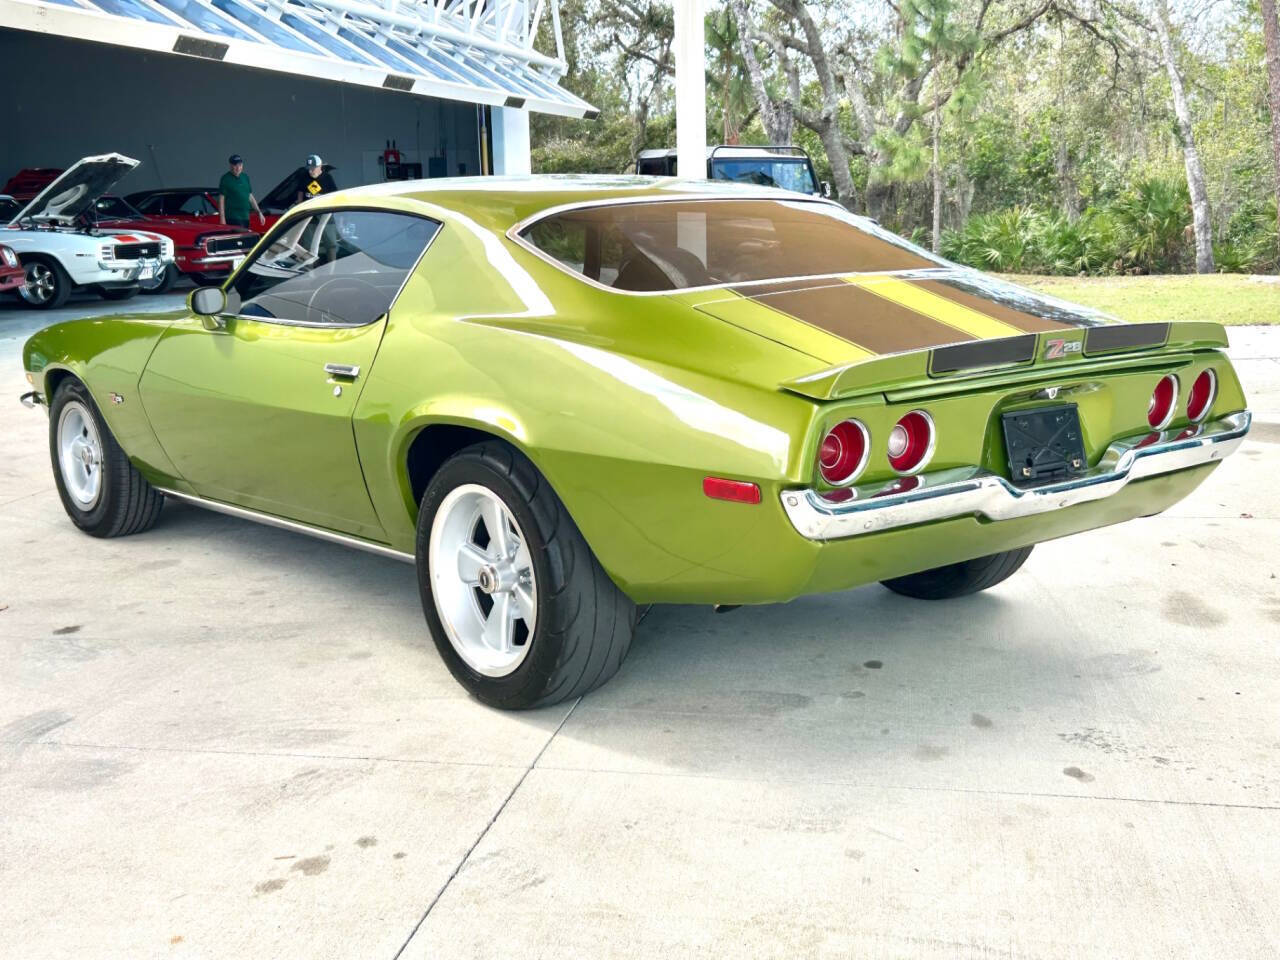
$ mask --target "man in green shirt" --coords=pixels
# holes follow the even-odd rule
[[[251,184],[248,175],[244,173],[243,158],[238,154],[232,154],[228,159],[230,171],[223,174],[219,183],[219,219],[221,223],[245,227],[250,227],[250,208],[256,213],[261,223],[265,223],[265,219],[252,192]]]

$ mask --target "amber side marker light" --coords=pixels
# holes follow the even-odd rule
[[[1196,378],[1188,395],[1187,408],[1188,418],[1194,423],[1200,422],[1208,415],[1216,398],[1217,388],[1217,377],[1213,370],[1207,368]]]
[[[751,504],[759,504],[761,500],[761,492],[759,486],[753,483],[713,477],[706,477],[703,481],[703,491],[706,496],[713,499]]]

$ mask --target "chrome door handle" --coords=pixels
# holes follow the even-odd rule
[[[333,363],[326,363],[324,367],[325,372],[331,376],[355,379],[359,376],[360,367],[356,365]]]

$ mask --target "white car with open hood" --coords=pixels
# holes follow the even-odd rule
[[[175,257],[171,239],[149,232],[102,229],[93,225],[93,203],[136,166],[139,161],[113,153],[81,159],[45,188],[0,231],[0,241],[16,251],[26,271],[27,283],[18,291],[29,307],[52,308],[63,305],[74,289],[89,289],[107,299],[122,300],[160,283]]]

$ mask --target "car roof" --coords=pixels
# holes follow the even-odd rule
[[[408,181],[396,181],[345,189],[308,202],[318,207],[349,205],[386,198],[407,199],[439,207],[467,217],[489,229],[501,233],[518,224],[558,208],[597,203],[689,199],[764,199],[788,202],[832,202],[790,191],[726,181],[690,180],[646,176],[557,174],[516,177],[481,176]]]
[[[770,145],[718,145],[706,147],[706,158],[790,160],[804,162],[811,160],[808,154],[799,147]],[[652,148],[639,151],[636,159],[659,159],[677,156],[677,148]]]

